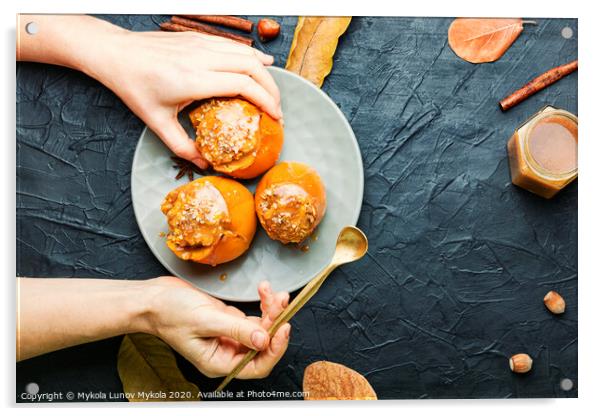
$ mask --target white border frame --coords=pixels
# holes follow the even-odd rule
[[[5,372],[0,382],[5,406],[14,407],[15,389],[14,341],[15,327],[15,172],[15,53],[15,16],[17,12],[76,13],[160,13],[171,14],[187,12],[237,14],[336,15],[471,16],[573,17],[579,19],[579,113],[581,137],[579,156],[579,272],[579,399],[473,400],[386,401],[374,403],[294,403],[272,402],[205,403],[197,406],[167,405],[189,414],[215,414],[230,411],[244,414],[270,411],[291,414],[304,414],[318,410],[331,411],[342,407],[348,413],[383,412],[418,412],[422,415],[458,414],[465,415],[505,415],[509,413],[590,414],[599,409],[600,363],[600,314],[599,309],[602,277],[598,269],[598,236],[601,231],[598,198],[602,175],[599,171],[602,143],[597,123],[601,93],[599,77],[601,65],[600,50],[600,16],[596,2],[507,0],[496,2],[462,0],[442,1],[399,2],[382,0],[354,0],[340,1],[306,0],[293,3],[285,0],[231,0],[227,2],[211,0],[197,1],[153,0],[139,1],[105,0],[95,2],[66,0],[41,1],[22,0],[12,4],[1,3],[4,30],[2,78],[4,107],[0,115],[6,133],[2,139],[2,192],[4,203],[0,205],[3,231],[0,254],[3,267],[4,303],[8,313],[4,314],[7,333],[1,345]],[[165,406],[123,404],[116,412],[121,414],[143,406],[145,414],[164,414]],[[81,413],[75,406],[39,405],[45,413],[55,414]],[[100,404],[85,405],[89,414],[105,414],[108,406]]]

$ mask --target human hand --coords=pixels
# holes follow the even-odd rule
[[[251,348],[260,351],[255,357],[239,374],[238,379],[265,378],[287,350],[291,326],[287,323],[282,325],[270,340],[267,331],[271,324],[288,304],[289,294],[285,292],[273,293],[269,282],[263,281],[258,288],[261,305],[262,317],[247,316],[240,310],[202,292],[183,280],[174,277],[166,276],[147,281],[155,294],[151,297],[148,321],[148,331],[164,340],[208,377],[220,377],[230,373]]]
[[[137,32],[121,31],[106,40],[114,44],[108,53],[109,61],[100,63],[101,67],[87,71],[115,92],[133,112],[141,118],[177,156],[191,161],[203,169],[207,164],[179,122],[177,116],[182,109],[194,101],[217,96],[241,96],[255,104],[276,119],[282,118],[279,90],[265,66],[273,64],[273,58],[253,48],[219,37],[190,32],[173,33],[165,32]]]
[[[227,97],[241,96],[255,104],[276,119],[282,118],[279,91],[273,79],[264,66],[273,64],[273,58],[257,50],[228,39],[192,32],[132,32],[91,16],[65,15],[27,15],[27,19],[19,19],[17,60],[41,62],[66,66],[82,71],[101,82],[121,98],[127,106],[147,124],[175,154],[204,168],[208,165],[177,120],[178,112],[194,101],[217,96]],[[35,21],[39,28],[39,36],[26,35],[25,25],[28,21]]]

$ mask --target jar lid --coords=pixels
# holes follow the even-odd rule
[[[549,107],[530,120],[524,139],[525,154],[528,162],[532,168],[542,175],[557,179],[572,176],[577,172],[578,127],[577,117],[566,111]]]

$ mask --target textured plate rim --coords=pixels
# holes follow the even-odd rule
[[[322,90],[306,79],[290,71],[277,67],[268,67],[270,71],[286,73],[287,76],[292,76],[316,91],[318,91],[344,122],[346,130],[353,140],[353,150],[359,162],[360,169],[356,169],[357,183],[359,183],[359,197],[355,204],[353,215],[353,224],[348,225],[356,225],[360,215],[363,202],[364,186],[364,181],[363,160],[357,139],[349,122],[343,113],[333,100]],[[139,219],[140,215],[137,209],[134,200],[134,188],[136,187],[134,183],[134,167],[141,151],[141,140],[150,128],[146,124],[138,139],[132,161],[130,177],[131,199],[133,209],[136,222],[146,244],[153,255],[171,274],[190,282],[188,279],[178,276],[167,262],[158,256],[154,249],[149,242],[148,232],[142,227]],[[226,296],[214,293],[198,286],[191,282],[196,288],[210,295],[226,301],[239,302],[257,302],[260,298],[245,298]],[[311,275],[282,290],[290,293],[299,289],[308,283],[315,275]]]

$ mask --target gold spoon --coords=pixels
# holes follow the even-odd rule
[[[268,331],[269,336],[272,337],[281,325],[289,321],[301,308],[318,290],[322,284],[334,269],[341,265],[358,260],[364,256],[368,248],[368,240],[364,233],[359,229],[353,226],[347,226],[340,231],[337,241],[335,251],[330,264],[321,271],[312,279],[286,308],[281,313],[272,324]],[[256,355],[258,351],[254,350],[250,350],[241,361],[223,381],[216,390],[216,392],[222,391]]]

